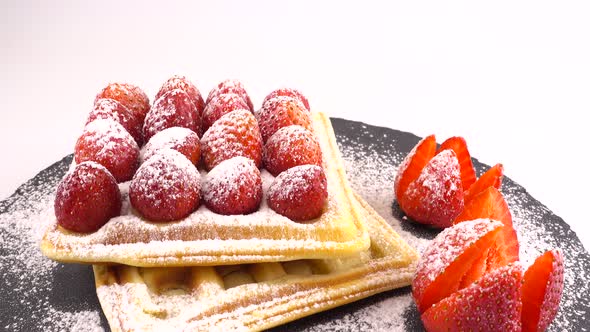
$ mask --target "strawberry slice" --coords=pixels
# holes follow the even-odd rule
[[[425,250],[418,264],[415,276],[412,285],[412,292],[419,311],[423,313],[434,304],[458,290],[465,275],[470,271],[471,267],[486,259],[483,253],[493,246],[499,233],[504,226],[501,222],[483,219],[479,219],[460,223],[444,230],[438,234]],[[476,281],[481,275],[471,277]]]
[[[436,141],[434,135],[430,135],[421,140],[411,151],[400,165],[394,181],[394,187],[397,200],[400,202],[402,197],[410,183],[419,177],[422,170],[434,156],[436,152]]]
[[[508,206],[502,194],[494,187],[489,187],[465,203],[464,211],[454,220],[454,224],[470,220],[484,218],[497,220],[502,222],[505,226],[502,231],[502,235],[497,239],[497,247],[501,247],[501,251],[491,250],[488,254],[488,266],[492,269],[519,260],[519,245],[516,232],[514,228],[510,211]]]
[[[465,193],[465,202],[467,202],[479,193],[484,191],[489,187],[493,187],[500,190],[503,176],[503,164],[496,164],[482,175]]]
[[[459,163],[453,150],[444,150],[439,154],[432,158],[424,168],[417,179],[410,183],[405,192],[401,197],[399,204],[402,210],[414,221],[443,228],[451,225],[453,220],[460,214],[464,207],[463,192],[461,183]]]
[[[526,332],[531,331],[545,331],[555,317],[557,313],[563,288],[564,278],[564,272],[563,257],[560,251],[556,250],[551,250],[546,252],[535,260],[535,261],[528,269],[524,275],[524,280],[522,298],[523,305],[522,312],[522,331]]]
[[[427,310],[421,317],[427,331],[520,331],[521,325],[520,319],[523,305],[521,301],[522,287],[522,267],[516,263],[495,270],[485,275],[476,282],[444,299]]]
[[[456,155],[459,162],[461,173],[461,178],[464,191],[471,187],[472,184],[476,182],[476,174],[466,142],[464,138],[456,136],[448,139],[442,143],[438,151],[440,153],[445,150],[450,149],[454,151]]]

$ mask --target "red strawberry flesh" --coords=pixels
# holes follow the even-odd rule
[[[501,221],[506,227],[503,228],[501,236],[497,239],[497,247],[503,248],[500,250],[490,250],[488,258],[488,264],[492,268],[502,266],[519,259],[519,245],[516,232],[513,226],[512,217],[508,206],[502,194],[494,187],[489,187],[470,200],[466,202],[463,212],[455,219],[454,224],[458,223],[481,218],[486,218]]]
[[[438,153],[440,153],[445,150],[450,149],[454,151],[456,155],[459,162],[461,173],[461,178],[463,186],[464,191],[471,187],[471,186],[476,180],[476,176],[469,151],[468,151],[466,142],[463,137],[451,137],[441,144]]]
[[[475,196],[490,187],[493,187],[499,190],[501,186],[503,175],[503,168],[502,164],[496,164],[482,175],[465,193],[465,201],[466,203],[470,200]]]
[[[417,222],[431,225],[442,228],[451,226],[452,222],[461,212],[464,206],[459,164],[453,151],[451,150],[446,150],[432,158],[422,171],[419,177],[408,186],[399,203],[402,210],[411,218]]]
[[[545,331],[555,317],[557,313],[562,292],[564,279],[564,272],[563,257],[560,251],[556,250],[551,250],[546,252],[535,260],[535,262],[529,267],[524,276],[523,293],[522,330],[526,332],[531,331]]]
[[[516,263],[495,270],[485,275],[476,282],[446,298],[428,309],[421,317],[427,331],[520,331],[520,318],[522,310],[521,296],[522,292],[522,267]]]
[[[423,169],[434,156],[436,151],[436,141],[434,135],[430,135],[421,140],[409,153],[401,164],[397,172],[395,179],[394,187],[397,201],[400,202],[403,195],[410,184],[419,177]]]
[[[493,246],[496,239],[503,226],[502,222],[483,219],[479,219],[458,224],[444,230],[435,238],[425,250],[419,263],[412,285],[413,295],[419,310],[422,313],[436,303],[458,290],[465,275],[478,260],[485,259],[481,254]],[[477,276],[473,276],[474,281]]]

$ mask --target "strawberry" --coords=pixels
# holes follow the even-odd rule
[[[93,161],[105,166],[118,182],[124,182],[130,180],[137,169],[139,165],[139,148],[136,142],[123,126],[111,119],[97,119],[86,125],[82,134],[78,139],[75,146],[74,156],[76,163],[81,163],[85,161]]]
[[[459,163],[453,150],[444,150],[429,161],[420,174],[418,178],[409,184],[399,203],[400,207],[409,217],[418,222],[444,228],[450,226],[452,222],[461,212],[464,206],[463,197],[463,193],[460,174]]]
[[[275,176],[284,171],[295,166],[307,164],[322,165],[322,152],[318,141],[313,133],[300,126],[292,125],[280,129],[271,136],[265,145],[263,157],[265,167],[269,172]]]
[[[278,89],[273,91],[268,95],[267,95],[263,101],[262,105],[263,105],[269,100],[279,96],[286,96],[295,98],[300,100],[303,104],[307,110],[310,110],[309,102],[307,98],[299,91],[295,89],[289,88],[280,88]]]
[[[211,100],[206,106],[203,112],[202,117],[203,130],[205,131],[216,121],[222,116],[235,110],[241,109],[245,109],[249,110],[247,103],[243,99],[242,97],[236,94],[228,93],[230,94],[221,94]]]
[[[208,171],[224,160],[237,156],[244,156],[253,160],[257,167],[260,167],[262,159],[262,141],[260,131],[255,118],[250,111],[244,109],[240,109],[224,115],[211,126],[203,135],[201,142],[201,149],[204,166]]]
[[[178,89],[174,89],[165,93],[155,101],[153,106],[145,118],[143,129],[144,138],[146,142],[157,133],[165,129],[173,127],[182,127],[187,128],[197,133],[201,133],[201,119],[196,107],[191,100],[189,95],[182,90]]]
[[[493,187],[500,190],[503,176],[503,164],[497,164],[491,168],[487,171],[472,185],[469,188],[465,193],[465,201],[466,203],[479,193],[485,190],[489,187]]]
[[[319,217],[322,213],[327,203],[328,192],[327,189],[327,180],[323,168],[316,165],[301,165],[289,169],[279,174],[268,189],[268,205],[276,212],[294,221],[308,221]]]
[[[110,83],[98,93],[95,99],[95,103],[100,99],[106,98],[113,99],[117,101],[130,110],[137,119],[138,122],[143,123],[146,115],[150,109],[149,99],[143,90],[134,85],[126,83]]]
[[[466,142],[463,137],[451,137],[442,143],[438,151],[440,153],[445,150],[450,149],[454,151],[456,155],[459,162],[461,173],[461,178],[463,187],[463,191],[467,190],[476,180],[476,176],[469,151],[468,151]]]
[[[421,317],[427,331],[521,331],[520,319],[523,306],[521,295],[523,291],[522,282],[522,267],[516,263],[495,270],[485,275],[476,282],[435,304],[423,313]]]
[[[396,198],[399,203],[403,195],[410,184],[419,177],[422,170],[434,156],[436,151],[436,141],[434,135],[430,135],[419,142],[410,152],[403,161],[398,169],[394,182],[394,187]]]
[[[494,245],[497,237],[504,226],[501,222],[485,219],[478,219],[457,224],[444,230],[438,234],[425,250],[418,264],[414,279],[412,283],[412,292],[419,311],[423,313],[434,304],[445,298],[459,289],[463,278],[468,272],[473,272],[472,267],[480,261],[486,259],[485,252]],[[477,280],[481,275],[471,276],[472,280]]]
[[[179,89],[185,92],[196,107],[199,118],[203,111],[205,106],[204,101],[200,92],[193,83],[183,76],[173,76],[166,81],[165,81],[156,95],[155,100],[159,99],[162,95],[169,91],[176,89]]]
[[[546,252],[535,260],[525,273],[522,296],[523,307],[522,312],[522,329],[524,332],[535,331],[545,331],[555,317],[557,313],[563,288],[564,278],[564,272],[563,257],[560,251],[556,250],[551,250]]]
[[[87,233],[96,231],[110,219],[119,215],[122,206],[121,195],[115,179],[105,167],[95,162],[87,161],[76,165],[73,170],[67,173],[58,186],[54,203],[55,215],[60,226],[71,231]]]
[[[310,114],[301,101],[292,97],[279,96],[268,100],[256,114],[256,118],[259,124],[262,137],[265,143],[276,131],[283,127],[291,125],[299,125],[311,131],[313,131]]]
[[[463,212],[455,219],[454,224],[459,223],[464,221],[482,218],[492,219],[500,221],[506,226],[503,228],[502,235],[498,239],[498,245],[503,248],[501,254],[493,251],[489,253],[488,264],[495,266],[500,266],[519,260],[519,245],[516,232],[513,226],[512,217],[508,206],[502,194],[494,187],[489,187],[474,197],[470,200],[466,202]]]
[[[182,219],[190,214],[200,205],[200,175],[195,166],[182,154],[172,149],[163,149],[143,163],[134,176],[129,187],[129,196],[131,205],[146,219],[157,222],[164,222]]]
[[[172,127],[161,131],[154,135],[146,145],[143,151],[143,161],[147,160],[154,155],[163,149],[172,149],[181,153],[194,164],[197,165],[200,160],[201,153],[200,148],[200,143],[198,135],[190,129],[181,127]]]
[[[95,101],[94,106],[88,116],[86,123],[87,124],[97,119],[110,119],[115,121],[122,125],[135,140],[137,144],[141,147],[143,143],[143,135],[142,131],[143,121],[136,117],[126,106],[113,99],[103,98]]]
[[[242,82],[234,79],[227,79],[227,80],[220,82],[215,88],[211,90],[206,100],[206,104],[208,104],[216,97],[222,94],[229,94],[227,93],[237,94],[241,96],[248,106],[248,109],[252,112],[254,111],[253,104]]]
[[[223,161],[213,168],[207,175],[203,184],[203,198],[206,205],[213,212],[226,215],[248,214],[256,211],[260,205],[263,195],[261,175],[259,170],[251,159],[242,156],[238,156]]]

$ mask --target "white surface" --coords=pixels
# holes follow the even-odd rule
[[[504,163],[506,173],[571,225],[588,249],[590,245],[587,211],[590,183],[586,132],[589,122],[585,115],[590,107],[590,4],[585,1],[559,1],[430,3],[416,2],[401,4],[362,1],[333,3],[264,1],[202,2],[192,4],[135,2],[34,2],[1,1],[0,7],[0,141],[3,158],[0,167],[0,198],[7,197],[23,182],[72,151],[96,93],[109,81],[127,81],[140,85],[152,98],[161,83],[172,74],[184,74],[193,80],[205,96],[214,84],[228,77],[242,79],[257,105],[267,93],[279,86],[299,87],[309,98],[313,108],[336,116],[399,129],[424,136],[435,132],[440,142],[453,134],[466,137],[472,155],[487,164]]]

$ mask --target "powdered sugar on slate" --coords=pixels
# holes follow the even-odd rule
[[[22,308],[20,312],[15,309],[15,316],[0,315],[0,329],[21,330],[28,326],[33,330],[70,330],[82,326],[84,330],[100,330],[98,323],[98,307],[90,309],[84,301],[81,308],[56,309],[50,297],[55,287],[52,283],[63,266],[42,256],[38,249],[38,242],[52,216],[53,192],[59,179],[67,169],[69,161],[56,168],[51,168],[23,186],[18,195],[0,203],[0,243],[1,289],[15,289],[15,298],[3,298],[5,308]],[[548,235],[545,229],[550,228],[554,234],[566,237],[574,235],[570,229],[552,223],[550,211],[531,198],[524,190],[505,177],[502,190],[510,207],[521,246],[520,258],[525,269],[541,254],[547,249],[560,248],[564,254],[565,272],[564,293],[557,318],[550,327],[548,331],[571,331],[575,328],[588,326],[590,300],[587,296],[589,285],[579,283],[590,278],[587,262],[580,263],[578,256],[586,251],[579,242],[567,241]],[[407,222],[392,214],[393,192],[393,181],[397,167],[406,154],[396,149],[395,138],[378,136],[371,128],[359,126],[362,138],[370,138],[369,143],[338,135],[340,148],[352,187],[410,244],[422,252],[429,242],[424,236],[416,235],[415,229],[401,224]],[[334,319],[310,318],[310,322],[304,329],[308,331],[377,330],[404,331],[412,328],[407,326],[409,314],[412,321],[419,320],[419,316],[410,314],[415,311],[411,294],[394,292],[376,296],[361,306],[347,309],[341,314],[334,314]],[[273,178],[268,172],[262,172],[263,182],[267,188]],[[123,193],[127,192],[128,183],[120,184]],[[16,305],[22,301],[28,306]],[[382,144],[387,144],[388,148],[382,149]]]
[[[0,203],[0,288],[3,296],[0,308],[0,330],[17,331],[103,331],[100,322],[100,308],[90,306],[87,300],[69,296],[70,305],[63,307],[63,302],[68,290],[57,289],[62,285],[55,285],[57,274],[66,279],[72,271],[66,271],[63,265],[50,260],[43,256],[39,249],[39,242],[50,222],[53,211],[54,190],[66,170],[72,157],[67,157],[68,161],[47,169],[20,187],[15,195]],[[76,266],[87,272],[86,276],[90,277],[89,267]],[[93,287],[91,278],[88,277],[89,287]]]
[[[526,191],[508,178],[504,178],[502,189],[513,216],[513,220],[520,244],[520,259],[525,270],[540,255],[545,251],[554,248],[560,248],[564,256],[565,271],[564,290],[558,315],[547,331],[569,331],[575,327],[588,326],[590,314],[590,300],[587,296],[590,286],[586,281],[590,279],[589,271],[590,265],[587,260],[580,261],[579,254],[587,251],[578,241],[564,241],[564,239],[575,235],[568,226],[552,222],[557,218],[545,207],[528,195]],[[360,124],[354,128],[360,131],[352,136],[337,135],[340,150],[342,154],[351,186],[411,245],[422,253],[430,241],[427,239],[433,237],[439,232],[405,220],[395,211],[393,181],[400,164],[408,153],[396,150],[397,145],[389,136],[376,136],[374,131],[366,125]],[[410,294],[402,296],[408,299],[405,309],[401,310],[394,305],[390,297],[379,302],[389,304],[394,309],[378,313],[382,317],[390,317],[393,322],[404,318],[393,313],[400,311],[406,313],[416,312]],[[328,323],[324,326],[313,330],[335,330],[336,323]],[[359,315],[355,317],[361,322],[365,322],[365,316]],[[419,314],[414,314],[415,319],[419,320]],[[415,324],[415,328],[420,328],[421,324]]]

